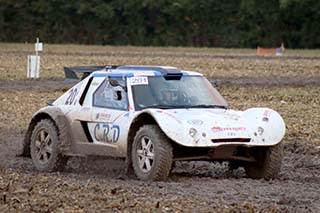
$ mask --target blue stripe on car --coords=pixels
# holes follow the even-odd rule
[[[135,75],[132,73],[115,73],[110,72],[106,73],[95,73],[94,72],[93,77],[104,77],[108,76],[113,77],[124,77],[122,76],[128,77],[132,77]]]

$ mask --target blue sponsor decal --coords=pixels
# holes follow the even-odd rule
[[[94,129],[94,136],[96,140],[100,142],[113,143],[117,143],[118,140],[120,135],[120,127],[117,125],[103,124],[97,123]]]
[[[128,118],[129,118],[130,112],[127,112],[127,113],[123,115],[123,117]]]
[[[187,122],[192,125],[196,125],[196,126],[204,124],[203,123],[203,121],[199,119],[191,119],[193,120],[188,120]]]

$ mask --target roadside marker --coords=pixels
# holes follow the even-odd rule
[[[43,43],[41,42],[39,42],[39,38],[37,38],[36,41],[35,45],[35,49],[36,55],[28,55],[28,61],[27,74],[27,78],[34,78],[38,79],[40,76],[40,57],[39,52],[43,51]]]

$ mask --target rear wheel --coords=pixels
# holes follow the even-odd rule
[[[168,138],[164,134],[158,126],[154,125],[145,125],[139,129],[134,139],[132,146],[132,163],[134,171],[137,177],[142,180],[151,180],[160,181],[165,180],[168,176],[170,172],[172,164],[172,146]]]
[[[245,166],[245,170],[248,177],[255,179],[258,179],[263,178],[267,180],[276,178],[280,172],[283,156],[283,147],[281,143],[278,144],[272,147],[270,147],[264,150],[259,150],[257,157],[256,156],[258,163],[255,165]]]
[[[48,171],[48,172],[60,170],[64,167],[67,162],[67,156],[62,156],[59,152],[59,147],[60,143],[58,135],[58,130],[56,126],[52,120],[48,119],[45,119],[38,122],[34,129],[32,133],[30,147],[30,151],[31,157],[35,166],[37,170],[42,171]]]

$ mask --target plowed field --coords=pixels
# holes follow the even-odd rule
[[[112,211],[131,212],[135,211],[150,212],[218,211],[223,212],[320,212],[320,60],[319,51],[288,51],[284,57],[257,57],[254,50],[175,48],[109,47],[66,45],[46,45],[42,55],[41,80],[26,80],[26,56],[32,53],[32,46],[20,44],[0,44],[0,212],[103,212]],[[281,174],[277,179],[269,181],[261,180],[253,180],[246,177],[242,168],[231,172],[227,163],[187,162],[177,162],[167,182],[144,182],[123,176],[124,163],[120,160],[93,158],[72,158],[64,172],[56,173],[40,173],[35,170],[30,159],[16,156],[21,153],[24,132],[33,113],[46,104],[47,100],[57,98],[70,86],[63,83],[63,66],[102,65],[106,64],[168,65],[204,73],[212,81],[220,81],[218,89],[232,107],[241,110],[251,107],[267,107],[275,109],[283,116],[287,126],[286,134],[283,141],[285,152]]]

